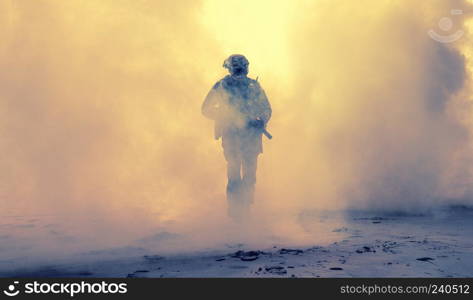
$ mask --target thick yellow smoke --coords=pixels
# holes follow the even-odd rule
[[[225,164],[219,142],[213,140],[212,124],[200,115],[200,106],[207,91],[226,72],[220,65],[228,55],[239,52],[250,59],[250,77],[258,77],[273,107],[273,117],[268,128],[276,138],[264,142],[264,152],[259,161],[255,214],[264,222],[276,222],[278,230],[286,225],[283,215],[314,207],[332,208],[346,206],[400,209],[428,206],[445,198],[468,198],[471,194],[471,88],[472,80],[471,5],[464,1],[391,1],[385,0],[341,1],[171,1],[119,0],[89,1],[5,0],[0,2],[0,151],[0,209],[5,213],[37,214],[42,213],[66,215],[79,224],[77,231],[92,231],[103,225],[103,235],[134,236],[169,226],[187,233],[201,233],[226,221],[224,196]],[[426,35],[429,28],[439,31],[437,23],[445,15],[454,21],[452,32],[464,29],[463,38],[444,45]],[[451,9],[463,9],[462,16],[450,15]],[[90,217],[100,218],[100,224],[86,222]]]

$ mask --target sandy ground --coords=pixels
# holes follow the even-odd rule
[[[364,212],[306,212],[299,217],[300,225],[309,231],[313,228],[324,228],[326,234],[334,238],[331,243],[319,244],[314,241],[313,245],[300,247],[280,244],[260,249],[237,243],[219,248],[193,252],[184,254],[166,254],[154,253],[141,247],[132,246],[92,251],[86,251],[74,257],[52,258],[33,262],[23,250],[34,251],[27,244],[9,243],[12,238],[11,222],[9,234],[4,230],[9,223],[2,224],[3,230],[0,234],[0,276],[81,277],[473,277],[473,209],[459,206],[439,210],[425,215],[384,214]],[[34,222],[14,225],[17,231],[32,229]],[[340,219],[344,222],[331,222],[335,219]]]

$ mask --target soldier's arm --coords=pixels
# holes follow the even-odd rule
[[[202,105],[201,110],[203,115],[208,118],[213,120],[217,119],[220,105],[218,87],[218,82],[209,92],[206,97]]]
[[[264,90],[261,87],[260,92],[259,102],[260,104],[260,118],[265,122],[265,126],[269,121],[271,117],[272,113],[272,111],[271,106]]]

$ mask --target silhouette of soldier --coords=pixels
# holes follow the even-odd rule
[[[208,94],[202,106],[202,112],[204,116],[215,121],[215,139],[222,137],[222,144],[227,165],[227,197],[229,208],[229,215],[239,221],[247,215],[254,196],[254,188],[256,181],[257,157],[262,151],[262,134],[265,130],[267,124],[271,116],[272,111],[266,95],[257,81],[247,77],[249,61],[242,55],[232,55],[224,61],[223,67],[227,68],[230,74],[216,83]]]

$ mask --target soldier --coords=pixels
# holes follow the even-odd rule
[[[265,93],[257,81],[247,77],[249,61],[242,55],[232,55],[224,61],[223,67],[227,68],[230,74],[216,83],[208,94],[202,106],[203,115],[215,121],[215,139],[222,137],[222,144],[227,165],[227,198],[229,206],[229,215],[239,220],[246,215],[249,209],[249,205],[253,202],[254,188],[256,180],[257,157],[262,151],[262,135],[271,116],[271,108]]]

